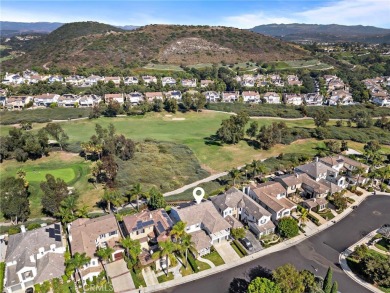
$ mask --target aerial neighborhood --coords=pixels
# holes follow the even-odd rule
[[[169,76],[158,77],[154,76],[146,76],[108,77],[92,75],[87,77],[77,75],[73,76],[41,75],[29,69],[21,73],[6,73],[1,84],[16,86],[34,84],[41,82],[50,84],[59,83],[82,89],[100,84],[110,84],[114,87],[112,93],[98,94],[64,94],[44,93],[37,95],[12,95],[4,91],[1,94],[1,104],[4,109],[13,110],[54,106],[63,107],[92,107],[102,102],[116,101],[120,104],[138,105],[145,102],[150,103],[157,99],[173,98],[180,102],[184,93],[194,94],[200,92],[205,98],[207,103],[230,103],[239,102],[253,104],[283,104],[295,106],[305,105],[310,106],[318,106],[327,105],[331,106],[356,104],[348,86],[344,81],[335,75],[324,75],[321,79],[323,83],[322,89],[317,83],[314,92],[300,93],[304,85],[297,75],[263,74],[252,74],[236,75],[235,81],[240,89],[235,91],[219,91],[215,80],[180,79]],[[390,106],[390,96],[385,88],[390,79],[389,77],[379,77],[362,81],[370,92],[370,101],[379,106]],[[121,85],[136,87],[142,83],[147,87],[141,92],[135,91],[121,91]],[[158,91],[148,91],[148,88],[154,90],[159,83]]]

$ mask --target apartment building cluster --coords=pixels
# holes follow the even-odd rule
[[[379,106],[385,106],[389,107],[390,105],[390,93],[385,89],[390,86],[390,77],[382,76],[383,77],[378,77],[371,79],[366,79],[362,81],[368,90],[369,90],[371,102]]]

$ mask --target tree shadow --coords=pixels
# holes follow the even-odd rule
[[[229,293],[246,293],[248,288],[249,282],[244,279],[238,278],[234,278],[230,284],[229,289]]]
[[[210,135],[209,137],[205,137],[203,138],[204,140],[206,145],[211,145],[222,146],[222,145],[217,136],[218,135]]]
[[[270,279],[272,278],[272,270],[269,269],[265,267],[258,265],[258,266],[251,268],[246,274],[246,275],[249,280],[249,282],[258,277]]]
[[[259,150],[260,149],[260,145],[259,145],[258,141],[246,138],[242,139],[247,143],[247,145],[255,149],[255,150]]]

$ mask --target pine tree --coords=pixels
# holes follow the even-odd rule
[[[333,284],[331,291],[331,293],[337,293],[338,291],[338,284],[336,280]]]
[[[331,267],[330,266],[327,272],[326,276],[324,280],[323,287],[324,292],[327,293],[331,293],[332,288],[332,284],[333,272]]]

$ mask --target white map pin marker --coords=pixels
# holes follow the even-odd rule
[[[205,193],[204,189],[200,187],[196,187],[193,191],[193,195],[198,205],[201,202],[205,194]]]

